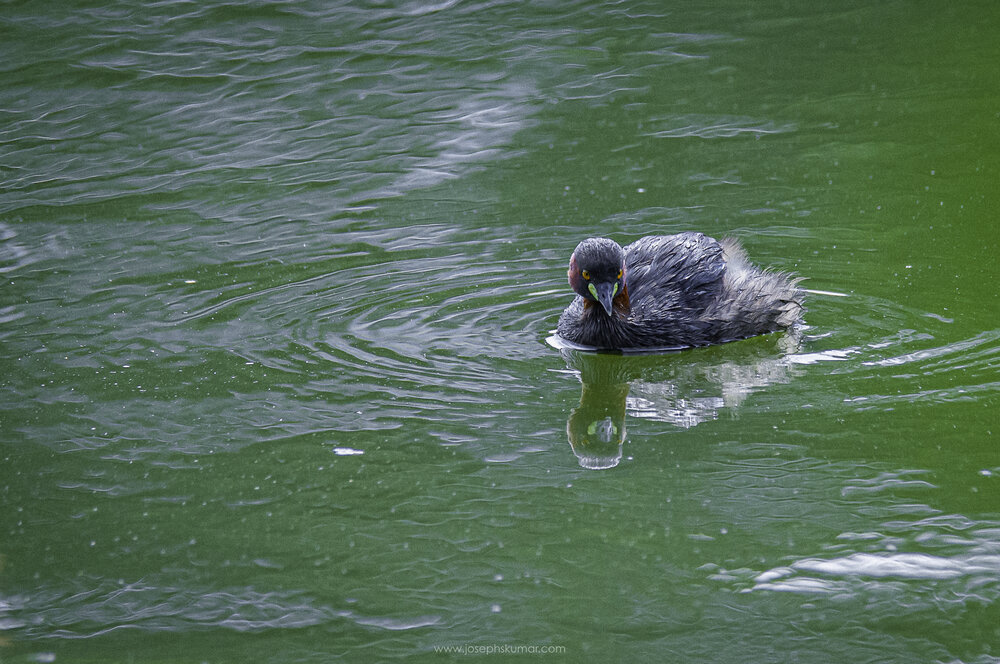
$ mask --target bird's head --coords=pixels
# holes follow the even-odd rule
[[[574,291],[583,297],[587,304],[600,303],[607,315],[611,316],[616,297],[622,297],[625,291],[624,270],[624,251],[615,241],[605,238],[589,238],[579,244],[571,256],[568,273],[569,282]]]

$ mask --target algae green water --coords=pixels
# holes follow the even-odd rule
[[[359,661],[996,662],[1000,656],[1000,315],[997,211],[1000,207],[1000,7],[994,3],[322,2],[3,3],[0,93],[0,661],[7,662],[304,662]],[[684,229],[738,237],[757,263],[802,275],[811,293],[803,329],[721,346],[654,356],[587,355],[545,342],[571,296],[564,271],[571,251],[584,236],[607,235],[621,242]]]

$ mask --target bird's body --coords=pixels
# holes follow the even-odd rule
[[[720,242],[699,233],[687,232],[675,235],[644,237],[622,249],[615,241],[594,237],[579,244],[570,260],[569,281],[578,295],[560,317],[557,330],[560,337],[574,343],[601,349],[701,346],[745,338],[790,327],[800,319],[803,309],[803,292],[796,287],[796,281],[783,274],[763,271],[750,263],[737,241],[728,238]]]

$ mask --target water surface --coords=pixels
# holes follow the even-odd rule
[[[998,11],[992,3],[715,4],[290,2],[6,5],[0,74],[0,221],[0,658],[6,662],[443,660],[442,647],[556,646],[555,660],[993,662],[1000,656],[1000,469],[996,441],[1000,400],[1000,311],[996,232],[1000,99],[996,89]],[[811,293],[803,329],[712,348],[629,357],[560,351],[545,343],[571,294],[564,268],[579,239],[604,234],[621,241],[686,230],[739,237],[755,262],[804,276]]]

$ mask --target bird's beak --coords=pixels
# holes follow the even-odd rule
[[[608,315],[611,316],[613,311],[613,301],[618,289],[618,282],[607,282],[598,284],[591,283],[587,286],[591,293],[600,303]]]

